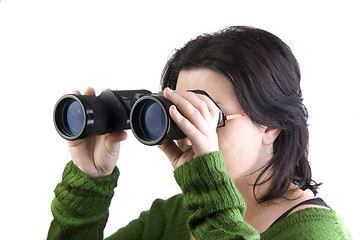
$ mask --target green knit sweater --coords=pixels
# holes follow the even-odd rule
[[[226,173],[223,158],[221,152],[213,152],[196,158],[178,168],[174,172],[175,178],[184,193],[165,200],[155,200],[149,210],[141,213],[138,219],[134,220],[108,238],[112,240],[119,239],[133,240],[137,239],[154,240],[166,239],[171,240],[189,240],[191,232],[197,240],[242,239],[327,239],[351,239],[350,233],[335,211],[326,209],[314,208],[308,208],[295,212],[272,226],[261,235],[250,225],[244,222],[243,218],[246,208],[244,201],[238,190]],[[119,175],[119,171],[116,167],[112,174],[106,177],[91,179],[79,170],[71,161],[64,170],[62,182],[58,184],[55,190],[55,198],[52,203],[51,208],[54,217],[49,230],[48,239],[84,239],[88,240],[103,239],[103,233],[108,217],[110,204]]]

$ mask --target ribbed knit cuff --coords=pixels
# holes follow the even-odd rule
[[[258,232],[250,225],[244,222],[243,218],[246,209],[244,200],[230,177],[226,174],[223,156],[221,152],[213,152],[195,158],[189,162],[184,164],[175,170],[174,174],[177,181],[183,192],[184,198],[184,207],[192,212],[188,219],[188,227],[196,239],[260,239]]]
[[[55,190],[56,199],[61,203],[61,205],[71,212],[81,215],[87,216],[101,213],[108,210],[112,198],[114,194],[114,189],[117,185],[117,181],[119,176],[119,169],[116,167],[111,175],[93,179],[84,174],[72,161],[67,164],[63,173],[63,177],[62,182],[58,184]]]
[[[199,211],[201,209],[202,215],[210,214],[224,209],[235,208],[240,209],[243,216],[245,212],[245,204],[238,190],[233,182],[226,173],[223,155],[220,151],[217,151],[199,156],[177,168],[174,173],[175,178],[183,192],[185,208],[193,211],[195,210]]]

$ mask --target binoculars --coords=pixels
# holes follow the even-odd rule
[[[169,113],[169,109],[172,103],[164,97],[162,92],[154,94],[147,90],[126,90],[122,91],[104,91],[98,96],[90,96],[75,94],[68,94],[61,97],[56,103],[53,114],[55,127],[60,136],[67,140],[73,140],[86,138],[96,135],[100,135],[115,131],[131,129],[136,138],[142,143],[148,145],[158,145],[170,140],[176,140],[184,138],[184,134],[170,117]],[[219,117],[218,126],[223,125],[224,115],[219,108]],[[209,97],[206,92],[199,90],[191,90],[192,92],[205,95]]]

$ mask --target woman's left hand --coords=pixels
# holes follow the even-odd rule
[[[169,141],[158,147],[167,155],[174,168],[176,168],[196,157],[207,153],[219,150],[218,138],[216,130],[219,116],[219,109],[210,98],[204,95],[186,91],[174,91],[167,88],[164,91],[164,96],[174,104],[169,108],[170,115],[174,121],[186,136],[191,143],[190,147],[184,148],[186,147],[181,146],[181,142],[186,140],[179,140],[180,144],[176,145],[174,141]]]

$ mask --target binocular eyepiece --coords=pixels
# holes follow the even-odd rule
[[[54,122],[56,129],[60,136],[67,140],[72,140],[81,139],[96,135],[100,135],[115,131],[132,129],[133,133],[138,140],[144,144],[149,145],[158,145],[170,140],[177,140],[186,137],[183,133],[171,118],[169,114],[169,109],[172,103],[163,96],[162,92],[154,94],[147,90],[126,90],[124,91],[105,91],[96,97],[76,94],[67,94],[60,98],[56,104],[54,110]],[[223,122],[223,113],[219,110],[219,127]],[[210,98],[204,91],[198,90],[192,90],[193,92],[206,95]]]

